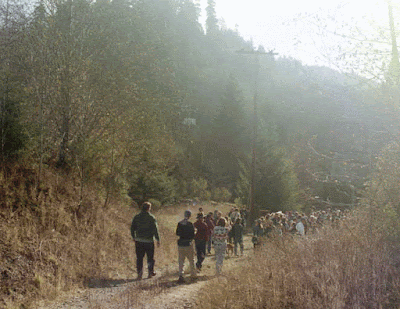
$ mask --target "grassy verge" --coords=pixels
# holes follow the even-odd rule
[[[303,238],[279,237],[268,240],[265,245],[258,251],[248,265],[235,272],[228,275],[225,280],[219,280],[210,284],[201,293],[201,308],[363,308],[399,308],[399,271],[394,263],[393,248],[382,236],[378,229],[372,228],[366,215],[359,213],[344,221],[337,227],[326,227],[317,234]]]

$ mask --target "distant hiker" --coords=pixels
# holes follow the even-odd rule
[[[199,272],[202,268],[202,264],[205,258],[206,252],[206,245],[209,238],[209,229],[207,224],[206,224],[204,220],[204,216],[202,212],[200,212],[197,216],[197,220],[194,224],[196,231],[194,239],[195,239],[195,245],[196,249],[197,257],[196,267]]]
[[[220,217],[221,219],[222,214],[217,208],[214,212],[213,217],[214,215],[213,219],[215,224],[216,225],[219,219]]]
[[[207,253],[210,254],[211,254],[212,237],[212,233],[214,229],[215,225],[215,223],[213,219],[213,213],[211,212],[209,212],[206,217],[205,221],[208,227],[209,235],[208,235],[209,237],[207,243]]]
[[[228,236],[227,243],[233,244],[231,243],[233,243],[232,238],[232,227],[234,223],[230,220],[229,216],[225,216],[224,219],[225,217],[225,226],[228,230]]]
[[[234,253],[237,257],[238,253],[238,244],[240,247],[240,251],[242,256],[244,252],[243,238],[244,228],[242,224],[241,223],[241,219],[239,218],[237,218],[234,225],[232,227],[231,234],[233,239],[234,247]]]
[[[234,213],[235,209],[235,207],[232,207],[228,213],[227,215],[230,219],[231,214]]]
[[[242,224],[246,229],[247,225],[247,221],[248,213],[246,209],[242,209],[241,208],[240,213],[242,220]]]
[[[234,210],[230,213],[229,218],[232,223],[235,223],[236,221],[236,219],[241,218],[240,211],[239,213],[239,208],[234,208]]]
[[[135,242],[136,255],[137,259],[136,261],[137,271],[138,280],[142,279],[143,271],[143,260],[145,255],[147,255],[148,278],[155,276],[154,267],[155,262],[154,257],[154,239],[156,239],[158,247],[160,244],[160,239],[158,229],[157,222],[154,216],[150,214],[151,204],[150,202],[144,202],[141,208],[141,212],[135,216],[134,216],[131,227],[131,234]]]
[[[214,229],[213,234],[213,238],[214,246],[216,261],[216,274],[219,275],[221,274],[224,259],[226,251],[228,234],[229,231],[225,226],[226,223],[224,218],[220,218],[217,224]]]
[[[289,233],[292,235],[296,235],[297,233],[296,225],[297,223],[297,219],[295,218],[290,224]]]
[[[259,244],[259,239],[262,235],[263,236],[264,231],[262,226],[261,223],[261,219],[257,219],[255,222],[255,226],[253,228],[253,234],[252,241],[254,248]]]
[[[301,216],[296,225],[296,228],[298,235],[303,236],[305,235],[305,229],[303,221],[304,222],[303,216],[302,218]]]
[[[195,235],[194,226],[189,220],[191,216],[191,212],[187,209],[184,213],[184,219],[178,223],[176,231],[176,235],[179,236],[178,243],[178,255],[179,273],[179,277],[178,282],[182,283],[185,282],[183,276],[184,262],[187,257],[190,265],[190,270],[192,278],[196,278],[196,272],[194,262],[194,255],[193,240]]]

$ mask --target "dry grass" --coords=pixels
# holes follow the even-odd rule
[[[104,202],[96,189],[86,186],[83,202],[79,203],[80,181],[46,169],[43,182],[37,191],[35,186],[34,171],[16,165],[13,169],[0,171],[0,281],[0,307],[17,308],[22,304],[24,308],[34,307],[35,301],[56,299],[65,292],[93,283],[121,279],[131,279],[135,277],[134,245],[131,238],[129,229],[132,217],[138,210],[128,206],[128,201],[115,202],[107,209],[103,209]],[[397,237],[387,237],[399,234],[398,220],[387,220],[383,211],[371,210],[355,214],[335,228],[326,227],[316,235],[303,238],[276,238],[268,240],[263,248],[244,266],[220,280],[212,281],[200,294],[202,308],[400,308],[399,258]],[[162,239],[162,248],[156,250],[156,268],[165,272],[177,270],[177,257],[175,229],[177,221],[181,219],[185,205],[156,212]],[[160,291],[160,287],[148,290],[148,298]],[[230,205],[218,206],[223,212],[228,212]],[[207,211],[215,209],[216,205],[203,205]],[[137,302],[132,295],[131,303]],[[197,207],[192,207],[193,212],[197,212]]]
[[[0,171],[0,245],[0,308],[36,307],[38,301],[51,301],[74,289],[112,280],[136,278],[134,248],[130,233],[130,226],[133,215],[139,211],[130,207],[129,200],[114,202],[108,209],[103,209],[104,201],[99,189],[86,185],[83,199],[80,203],[80,181],[69,175],[63,175],[50,169],[44,171],[43,182],[36,188],[35,171],[22,166],[14,166],[7,170]],[[167,269],[176,266],[177,255],[175,229],[177,221],[181,219],[185,206],[177,206],[172,209],[160,210],[156,215],[160,228],[162,247],[156,250],[156,269]],[[197,207],[192,209],[195,214]]]
[[[395,266],[391,257],[392,249],[388,242],[384,241],[384,237],[372,226],[365,213],[357,215],[343,222],[339,228],[326,227],[317,235],[304,238],[276,238],[269,240],[261,250],[257,253],[249,264],[233,274],[228,275],[227,280],[215,282],[202,291],[202,300],[201,308],[357,308],[398,308],[400,303],[398,293],[400,286],[399,273]]]
[[[54,172],[50,170],[45,171],[44,180],[37,190],[34,180],[34,172],[21,166],[14,166],[11,170],[0,172],[0,192],[1,196],[0,221],[0,273],[1,284],[0,293],[2,301],[0,307],[14,307],[21,304],[28,308],[37,299],[52,299],[73,288],[83,285],[94,278],[114,276],[123,276],[133,268],[133,261],[129,258],[131,254],[129,229],[130,219],[133,210],[128,207],[119,207],[115,205],[107,209],[102,209],[103,201],[99,196],[99,192],[88,186],[80,203],[80,189],[78,180]]]
[[[89,187],[85,191],[84,198],[80,204],[79,197],[80,190],[79,182],[75,179],[46,170],[40,188],[36,189],[34,178],[34,171],[28,170],[20,166],[14,166],[11,170],[0,173],[0,192],[1,196],[0,221],[0,275],[1,282],[0,293],[2,301],[0,307],[32,306],[33,301],[40,299],[53,299],[63,292],[82,285],[93,278],[115,276],[124,276],[133,269],[133,261],[129,258],[131,253],[129,229],[130,219],[133,210],[128,207],[112,207],[106,210],[102,208],[103,203],[97,191]]]

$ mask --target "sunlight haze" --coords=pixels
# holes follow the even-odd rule
[[[350,23],[354,20],[368,22],[372,20],[387,25],[387,8],[386,1],[382,0],[378,1],[374,0],[343,1],[335,0],[327,2],[311,0],[300,1],[287,0],[272,2],[267,2],[255,0],[250,0],[245,3],[242,1],[216,0],[216,10],[218,18],[226,23],[227,27],[233,29],[238,25],[239,33],[247,39],[252,38],[255,46],[263,45],[267,50],[274,49],[282,56],[289,56],[300,60],[306,64],[321,64],[319,51],[314,42],[319,40],[315,36],[315,27],[308,26],[306,15],[315,13],[324,14],[328,13],[333,14],[336,10],[340,10],[339,16],[335,23]],[[205,10],[208,0],[201,0],[202,14],[201,20],[204,25],[206,17]],[[296,24],[295,19],[300,15],[303,22]],[[393,1],[394,8],[400,1]]]

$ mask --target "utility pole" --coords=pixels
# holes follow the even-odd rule
[[[263,56],[268,55],[272,57],[278,54],[271,50],[269,52],[257,51],[253,50],[249,51],[243,49],[236,52],[242,54],[251,55],[255,55],[256,69],[254,80],[254,85],[253,110],[253,127],[252,150],[251,173],[249,196],[249,221],[251,227],[257,215],[256,210],[254,203],[255,188],[256,172],[256,163],[257,155],[256,150],[258,135],[258,106],[257,102],[258,90],[259,59],[260,54]]]

